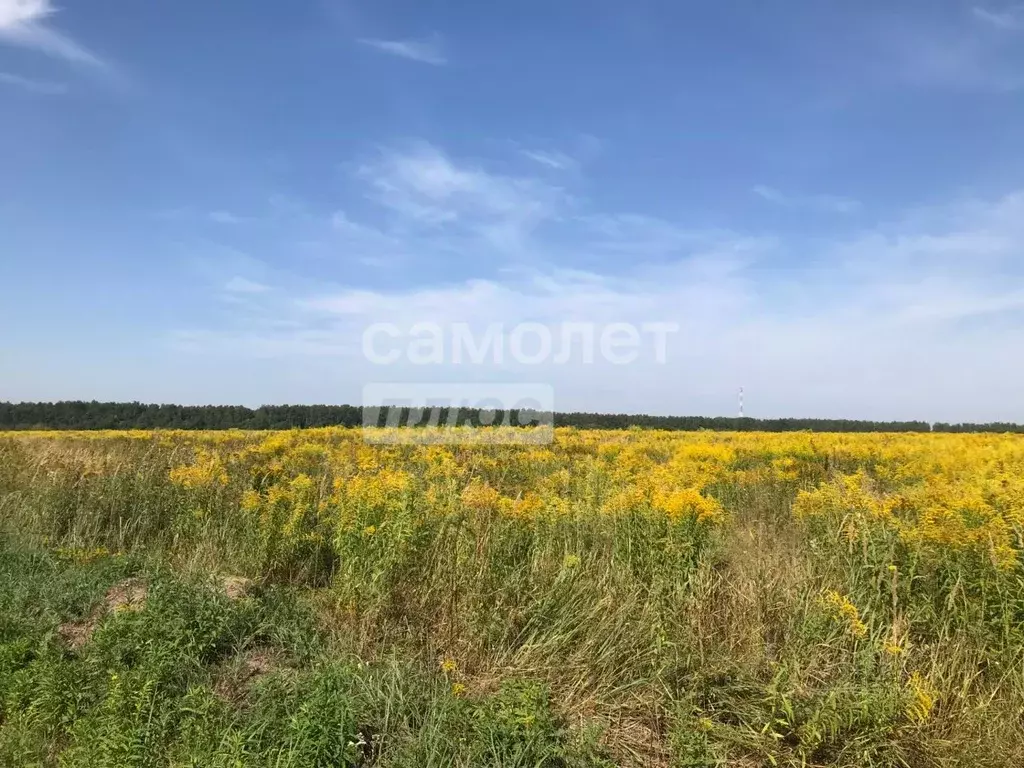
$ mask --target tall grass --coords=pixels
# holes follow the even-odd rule
[[[1024,764],[1024,584],[1020,577],[1012,482],[974,502],[970,475],[1024,468],[1024,442],[1011,437],[686,435],[642,432],[559,433],[554,447],[365,446],[356,432],[329,429],[278,433],[26,434],[0,440],[0,509],[4,530],[3,573],[0,763],[52,765],[773,765],[902,766]],[[138,610],[103,610],[104,594],[130,576],[151,585]],[[59,628],[76,621],[96,624],[86,643],[70,649]],[[962,488],[937,528],[930,490]],[[232,601],[219,584],[228,575],[252,580],[250,595]]]

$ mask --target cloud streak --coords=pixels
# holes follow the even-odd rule
[[[269,286],[248,279],[240,276],[234,276],[224,285],[224,290],[232,294],[255,294],[264,293],[270,290]]]
[[[49,0],[0,0],[0,41],[19,46],[35,49],[52,56],[64,59],[73,64],[109,71],[109,65],[86,48],[67,36],[49,26],[48,22],[56,11]]]
[[[575,168],[577,164],[573,158],[563,153],[556,151],[526,150],[522,150],[522,154],[526,157],[543,166],[557,170],[567,170]]]
[[[1024,87],[1024,77],[1021,73],[1021,55],[1014,36],[999,33],[1012,30],[1018,20],[1024,21],[1024,15],[1019,16],[1018,5],[1003,11],[992,11],[979,6],[963,12],[979,23],[955,23],[950,18],[921,16],[912,18],[888,13],[880,17],[884,22],[875,33],[876,54],[868,61],[880,79],[909,86],[942,89],[963,92],[998,94],[1014,93]]]
[[[391,40],[371,38],[361,38],[356,42],[387,54],[421,63],[437,66],[447,65],[448,60],[439,37],[434,37],[426,40],[407,39],[403,40]]]
[[[762,199],[777,205],[790,208],[842,214],[850,214],[855,213],[861,209],[861,202],[850,198],[828,195],[789,195],[769,186],[757,185],[752,188],[751,192]]]
[[[21,76],[16,74],[5,72],[0,72],[0,84],[17,88],[31,93],[54,96],[67,94],[68,88],[65,84],[38,80]]]
[[[226,225],[238,225],[250,222],[249,218],[237,215],[229,211],[223,210],[215,210],[208,213],[208,220],[214,223]]]
[[[1014,5],[1000,11],[992,10],[978,6],[972,7],[972,12],[975,18],[998,29],[1015,31],[1024,29],[1024,5]]]

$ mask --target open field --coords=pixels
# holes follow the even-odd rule
[[[358,430],[331,428],[284,432],[26,432],[0,437],[0,765],[77,766],[886,766],[1024,766],[1024,527],[1024,437],[995,435],[746,433],[558,430],[551,446],[481,445],[368,445]]]

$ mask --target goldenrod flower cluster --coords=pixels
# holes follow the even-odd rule
[[[908,702],[906,708],[906,713],[909,719],[919,724],[925,722],[931,714],[937,701],[938,694],[934,686],[923,676],[915,670],[910,676],[906,685],[906,691],[908,695]]]
[[[848,597],[830,589],[823,595],[823,603],[833,616],[844,623],[848,632],[854,637],[861,638],[867,635],[867,626],[861,619],[860,614],[857,608]]]
[[[204,489],[227,485],[229,481],[228,474],[220,456],[216,453],[207,449],[200,447],[195,450],[195,456],[191,462],[174,467],[169,474],[170,480],[176,484],[189,489]]]
[[[311,544],[336,541],[350,532],[362,538],[385,539],[384,533],[432,516],[496,515],[525,525],[635,515],[686,527],[701,536],[728,522],[731,511],[729,500],[745,488],[777,489],[790,496],[794,516],[812,526],[824,526],[852,548],[883,540],[933,559],[969,554],[1001,573],[1018,568],[1024,517],[1024,438],[1014,435],[739,433],[556,429],[550,445],[516,445],[516,430],[488,429],[470,445],[444,442],[443,432],[430,445],[388,438],[387,429],[367,435],[358,429],[326,428],[275,432],[145,432],[24,432],[12,439],[36,454],[45,471],[99,479],[125,469],[114,456],[132,445],[152,443],[173,459],[164,477],[188,499],[187,507],[197,518],[240,510],[268,543]]]

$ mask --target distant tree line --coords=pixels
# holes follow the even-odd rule
[[[85,430],[108,429],[284,429],[296,427],[353,426],[362,424],[362,409],[354,406],[300,405],[262,406],[256,409],[239,406],[207,405],[203,406],[85,401],[63,401],[52,403],[0,403],[0,429],[74,429]]]
[[[887,422],[860,420],[795,418],[766,419],[727,417],[679,416],[659,416],[616,414],[566,413],[556,415],[556,424],[584,428],[620,428],[639,427],[683,431],[694,431],[704,429],[722,431],[752,431],[787,432],[808,430],[818,432],[930,432],[930,423],[918,421],[899,421]]]
[[[1012,423],[1002,422],[986,423],[982,424],[976,423],[965,423],[951,424],[939,422],[933,425],[933,431],[940,432],[975,433],[1020,433],[1024,432],[1024,425]]]
[[[100,429],[281,429],[332,426],[362,427],[364,416],[363,407],[348,405],[286,405],[264,406],[253,409],[241,406],[187,406],[164,404],[64,401],[52,403],[20,403],[0,402],[0,430],[39,429],[95,430]],[[792,418],[778,419],[581,413],[554,413],[555,425],[585,428],[621,429],[635,427],[687,431],[704,429],[715,430],[786,432],[806,430],[820,432],[1024,432],[1024,426],[1010,423],[976,424],[929,423],[920,421],[890,422],[860,420],[806,419]],[[367,412],[368,422],[382,425],[422,425],[428,423],[471,425],[498,423],[525,426],[550,421],[550,416],[531,412],[485,412],[464,409],[453,414],[445,408],[426,414],[410,409],[385,409]]]

